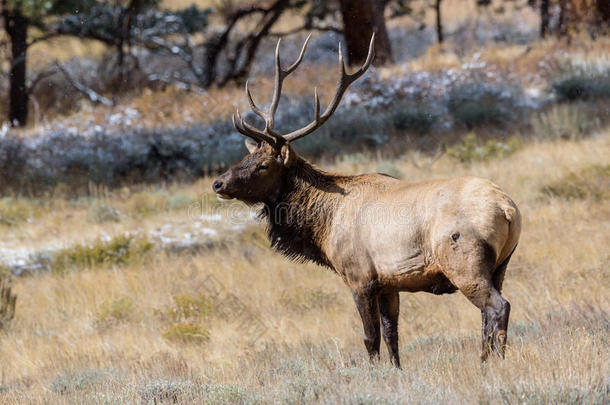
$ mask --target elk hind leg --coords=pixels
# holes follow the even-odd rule
[[[486,361],[490,353],[494,352],[504,359],[505,352],[508,321],[510,310],[510,303],[500,295],[489,280],[479,279],[467,284],[463,284],[459,289],[475,306],[480,309],[482,316],[482,341],[481,360]]]
[[[446,272],[447,277],[482,313],[482,345],[481,360],[485,362],[491,352],[495,352],[503,358],[505,353],[508,320],[510,312],[510,303],[502,297],[494,285],[493,275],[495,256],[489,246],[482,246],[476,243],[471,249],[466,249],[473,254],[457,256],[453,256],[453,269]]]

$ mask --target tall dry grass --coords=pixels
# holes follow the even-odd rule
[[[120,265],[99,265],[58,273],[43,273],[16,279],[13,291],[19,296],[15,320],[0,335],[0,402],[10,404],[33,403],[451,403],[607,403],[610,392],[610,307],[609,286],[610,207],[606,198],[545,192],[547,186],[572,176],[607,196],[610,135],[609,131],[584,140],[532,142],[507,158],[464,164],[444,154],[440,159],[412,152],[390,162],[374,155],[341,158],[332,165],[335,170],[351,173],[373,171],[383,160],[409,180],[469,174],[490,178],[504,188],[518,203],[525,219],[521,241],[507,273],[503,295],[512,303],[507,359],[481,366],[478,361],[480,314],[460,293],[440,297],[421,293],[401,295],[400,342],[403,371],[391,368],[384,348],[380,364],[369,365],[361,339],[361,324],[348,291],[335,274],[314,265],[293,263],[270,251],[260,224],[246,233],[226,233],[237,240],[196,253],[179,254],[151,251],[144,259]],[[161,208],[145,215],[133,214],[132,191],[124,190],[99,197],[126,215],[118,221],[87,222],[87,208],[59,199],[48,202],[32,221],[0,226],[3,235],[17,250],[33,243],[40,248],[61,239],[67,246],[105,235],[155,228],[169,223],[179,227],[194,220],[185,207],[177,210]],[[168,190],[195,198],[209,190],[211,178],[190,186],[173,186]],[[255,322],[263,325],[264,335],[256,338]],[[139,191],[153,199],[158,190]],[[228,214],[227,207],[219,206],[220,213]]]

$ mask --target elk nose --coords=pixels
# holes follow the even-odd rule
[[[214,192],[218,192],[222,187],[223,186],[223,182],[219,180],[215,180],[212,186]]]

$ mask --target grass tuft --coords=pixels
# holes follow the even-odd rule
[[[146,216],[167,210],[169,205],[167,192],[162,191],[156,192],[139,192],[130,196],[126,203],[127,210],[132,214],[138,216]]]
[[[330,293],[318,288],[314,289],[308,289],[300,288],[291,293],[285,293],[279,300],[282,306],[297,313],[304,313],[317,310],[327,310],[338,304],[338,298],[336,293]]]
[[[123,321],[128,320],[133,311],[135,304],[132,298],[128,297],[122,297],[112,301],[101,306],[98,317],[99,322],[104,323],[109,323],[115,321]]]
[[[204,403],[208,404],[238,404],[249,403],[247,392],[242,387],[232,384],[211,384],[202,386]]]
[[[0,331],[8,327],[9,323],[14,319],[15,313],[17,296],[11,292],[11,286],[9,282],[9,278],[0,274]]]
[[[89,210],[88,216],[88,220],[93,223],[118,222],[120,221],[120,212],[116,209],[99,201],[95,201],[91,206]]]
[[[22,199],[7,198],[0,199],[0,225],[11,226],[17,225],[30,219],[35,216],[36,211],[32,204]]]
[[[162,336],[167,340],[173,342],[177,342],[185,344],[200,344],[208,342],[210,338],[210,333],[203,325],[190,322],[185,322],[183,323],[178,323],[171,326],[163,332]]]
[[[63,249],[54,254],[52,258],[49,266],[52,271],[61,273],[74,268],[90,268],[98,266],[124,265],[130,263],[140,261],[153,249],[154,245],[145,236],[121,235],[107,241],[98,239],[89,244],[82,244]]]
[[[534,137],[540,139],[581,139],[589,135],[595,131],[603,127],[606,113],[602,106],[593,106],[588,103],[578,103],[574,104],[564,104],[556,105],[545,111],[533,115],[531,122]]]
[[[191,381],[183,379],[176,379],[157,379],[140,384],[139,393],[143,403],[149,404],[179,403],[186,399],[185,396],[192,396],[196,388],[195,384]]]
[[[91,389],[112,377],[112,373],[106,370],[94,369],[86,369],[68,373],[59,376],[54,379],[51,384],[51,390],[56,393],[61,395],[72,394],[78,391],[90,390]]]
[[[560,178],[543,186],[541,191],[546,195],[566,199],[591,199],[599,201],[610,198],[610,165],[592,165],[578,171],[572,171]]]
[[[173,296],[174,306],[169,309],[168,312],[169,317],[175,322],[183,322],[187,320],[200,319],[205,318],[214,312],[215,306],[213,302],[204,295],[195,296],[186,294],[182,294]]]
[[[182,194],[175,194],[177,195],[172,195],[168,200],[168,204],[170,209],[175,210],[186,208],[190,206],[193,202],[192,198],[186,195]]]

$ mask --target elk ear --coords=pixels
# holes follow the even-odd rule
[[[287,143],[282,146],[281,151],[281,156],[283,160],[283,162],[286,167],[290,167],[294,162],[296,158],[296,154],[292,148],[288,143]]]
[[[245,141],[245,145],[249,153],[254,153],[258,147],[260,145],[249,138],[246,138]]]

